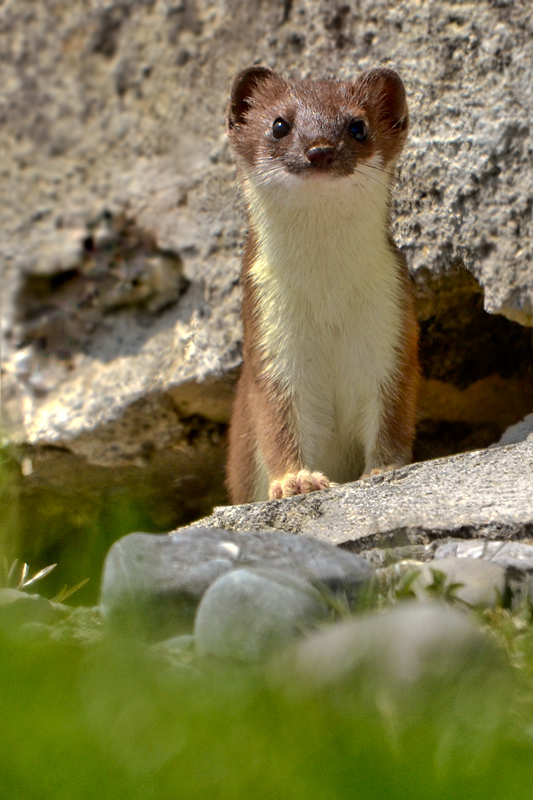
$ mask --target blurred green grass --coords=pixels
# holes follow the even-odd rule
[[[484,685],[479,685],[475,699],[462,697],[463,688],[454,682],[422,687],[422,712],[410,717],[408,709],[394,726],[381,701],[364,683],[335,691],[292,691],[261,669],[171,657],[162,647],[148,647],[111,635],[50,638],[0,634],[0,796],[33,800],[166,800],[170,798],[222,800],[343,800],[347,798],[439,798],[517,800],[533,797],[533,643],[531,605],[527,602],[517,611],[502,608],[479,614],[479,621],[506,653],[518,676],[516,701],[506,724],[489,732],[459,731],[456,711],[463,704],[484,703]],[[57,554],[60,585],[92,577],[94,598],[98,587],[98,564],[110,539],[134,529],[139,515],[127,502],[111,508],[97,508],[85,521],[85,549],[99,552],[97,561],[85,561],[73,544]],[[12,485],[4,479],[0,484],[5,536],[1,543],[16,544],[18,510]],[[58,587],[51,582],[54,572],[30,589],[52,598]],[[30,563],[32,572],[51,562],[47,552],[39,563]],[[35,536],[46,515],[35,513]],[[83,588],[71,602],[87,603]],[[25,509],[24,519],[31,519],[31,509]]]
[[[334,692],[291,693],[271,681],[262,671],[214,664],[199,670],[190,665],[174,666],[158,652],[124,641],[104,641],[90,649],[63,643],[1,643],[0,682],[0,777],[3,797],[48,800],[103,798],[229,798],[311,798],[318,800],[333,798],[531,798],[533,773],[533,745],[519,727],[500,731],[485,751],[473,756],[469,745],[444,764],[439,756],[453,720],[446,715],[446,697],[427,696],[428,709],[439,707],[438,716],[429,713],[398,735],[392,735],[384,717],[371,702],[359,706],[352,697]],[[448,686],[450,715],[458,698]]]
[[[82,481],[71,484],[48,486],[36,480],[29,483],[21,474],[20,455],[10,448],[4,448],[0,453],[0,553],[10,565],[15,558],[28,563],[33,573],[55,563],[58,567],[35,589],[51,599],[66,586],[72,587],[83,581],[88,581],[72,600],[74,604],[90,605],[98,601],[99,585],[102,566],[106,553],[114,541],[133,531],[166,532],[169,528],[155,523],[152,508],[148,507],[146,498],[136,496],[135,487],[126,483],[114,484],[111,476],[109,486],[96,491],[92,486],[84,486]]]

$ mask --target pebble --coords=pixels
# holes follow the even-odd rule
[[[385,611],[370,612],[343,622],[336,622],[300,641],[274,661],[271,666],[271,680],[274,686],[282,685],[290,696],[306,698],[315,693],[317,704],[323,696],[351,716],[367,715],[379,726],[383,726],[394,742],[400,735],[424,731],[429,748],[442,765],[452,768],[457,757],[487,758],[489,750],[497,739],[494,732],[507,729],[516,688],[513,673],[503,654],[466,612],[443,603],[404,601]],[[439,741],[431,743],[430,736],[436,736]]]
[[[306,630],[327,618],[329,609],[328,604],[312,584],[295,575],[289,575],[285,572],[273,570],[238,569],[218,578],[207,591],[199,606],[195,623],[196,647],[200,656],[213,655],[248,662],[255,662],[264,659],[299,636]]]

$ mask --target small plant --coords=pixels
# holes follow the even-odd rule
[[[74,586],[70,588],[66,585],[62,588],[58,594],[53,598],[53,601],[59,603],[63,603],[66,599],[72,595],[88,583],[89,579],[90,578],[86,578]]]
[[[14,588],[20,590],[25,589],[43,578],[55,569],[57,564],[50,565],[40,570],[29,578],[29,566],[26,562],[19,566],[19,560],[16,559],[9,565],[7,558],[3,555],[1,565],[0,585],[4,588]]]
[[[10,565],[5,556],[2,556],[0,563],[0,588],[13,588],[19,590],[23,590],[31,586],[51,573],[58,564],[53,564],[45,567],[29,577],[29,566],[26,562],[19,565],[19,560],[15,559]],[[87,578],[70,588],[66,584],[53,599],[53,602],[62,603],[69,597],[83,587],[90,580]]]
[[[447,583],[447,576],[444,572],[432,567],[430,568],[433,578],[432,583],[424,587],[426,592],[431,596],[448,601],[457,601],[464,603],[457,595],[457,590],[463,587],[462,582],[455,582]]]
[[[420,573],[420,569],[416,567],[411,567],[401,574],[397,582],[392,586],[392,590],[390,593],[392,600],[399,600],[412,599],[416,597],[416,595],[412,587],[412,585],[419,575]]]

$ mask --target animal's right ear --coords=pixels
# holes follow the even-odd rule
[[[270,79],[276,74],[270,68],[259,66],[252,66],[240,72],[236,77],[232,86],[228,108],[226,125],[228,134],[235,128],[246,123],[246,118],[251,106],[251,99],[258,86],[264,82]]]

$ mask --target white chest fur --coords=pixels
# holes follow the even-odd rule
[[[323,471],[330,479],[341,482],[356,478],[364,470],[374,467],[373,457],[383,412],[383,393],[395,375],[401,324],[400,287],[397,261],[388,243],[388,176],[369,163],[347,178],[314,177],[310,179],[272,173],[266,182],[249,175],[246,192],[258,240],[258,254],[251,271],[258,293],[261,344],[265,368],[292,398],[303,461],[307,469]]]

